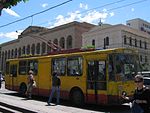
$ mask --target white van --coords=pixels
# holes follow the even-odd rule
[[[141,71],[143,72],[139,72],[139,74],[142,74],[144,78],[145,77],[150,77],[150,71]]]
[[[148,87],[150,90],[150,77],[144,77],[144,85]]]

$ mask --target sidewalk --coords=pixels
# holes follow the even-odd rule
[[[61,109],[60,106],[60,105],[55,106],[51,105],[53,106],[47,106],[47,103],[45,102],[34,100],[27,100],[26,98],[20,97],[9,95],[8,95],[10,92],[13,93],[13,91],[6,90],[4,87],[4,83],[3,82],[2,87],[0,90],[0,102],[5,103],[9,105],[10,105],[26,109],[39,113],[51,113],[49,112],[54,113],[68,113],[70,112],[65,112],[65,109]]]
[[[53,104],[50,106],[47,105],[47,102],[44,102],[36,100],[29,100],[23,97],[15,96],[9,94],[14,92],[13,91],[5,90],[3,86],[1,90],[0,88],[0,102],[5,103],[9,105],[15,106],[18,107],[39,113],[103,113],[105,112],[100,112],[91,110],[83,109],[69,106],[59,105],[55,105]],[[41,98],[40,96],[39,98]]]

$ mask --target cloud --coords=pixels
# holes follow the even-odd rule
[[[49,23],[50,28],[61,25],[74,21],[86,22],[96,24],[98,24],[100,18],[102,21],[103,22],[105,22],[106,18],[114,16],[114,12],[109,12],[105,9],[101,12],[95,10],[89,11],[85,14],[79,12],[81,11],[79,11],[71,12],[66,15],[68,16],[59,15],[56,17],[56,21],[53,23]]]
[[[101,11],[106,12],[107,12],[107,9],[104,9]]]
[[[112,13],[109,13],[111,17],[114,16],[114,12],[110,12]]]
[[[133,8],[131,8],[131,10],[133,13],[135,9]]]
[[[57,26],[71,22],[75,20],[78,20],[81,16],[80,12],[78,11],[74,11],[76,12],[71,13],[73,12],[66,14],[69,16],[65,17],[62,15],[58,15],[56,18],[56,22],[54,24],[50,23],[49,22],[50,28],[53,27]]]
[[[6,8],[8,9],[3,9],[5,12],[12,16],[19,17],[21,16],[19,15],[14,11],[10,9]]]
[[[87,9],[86,10],[88,9],[88,5],[86,4],[80,3],[79,7],[83,9]]]
[[[18,37],[19,34],[20,36],[20,33],[24,30],[18,30],[17,32],[13,32],[3,33],[1,31],[0,36],[0,38],[9,38],[10,40],[15,39],[19,38]]]
[[[86,15],[80,18],[81,21],[85,21],[91,23],[93,23],[95,21],[101,19],[99,18],[103,19],[107,18],[108,14],[109,13],[101,12],[94,11],[90,12]]]
[[[49,4],[45,3],[43,4],[42,5],[43,9],[44,8],[48,6],[48,5]]]

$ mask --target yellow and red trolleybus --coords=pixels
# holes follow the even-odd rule
[[[6,81],[5,86],[7,89],[17,91],[22,94],[25,94],[27,87],[27,77],[29,69],[34,71],[34,75],[36,82],[37,87],[34,89],[33,94],[43,96],[49,96],[52,86],[51,84],[52,80],[52,74],[55,70],[59,73],[61,81],[61,90],[60,97],[63,99],[71,100],[74,104],[79,105],[84,104],[82,103],[102,104],[106,105],[111,104],[121,104],[122,102],[121,95],[125,90],[128,95],[132,95],[134,90],[134,83],[133,78],[139,71],[138,52],[132,49],[122,48],[115,48],[113,49],[98,50],[90,51],[70,52],[68,53],[54,54],[43,56],[23,58],[11,59],[7,61],[6,66],[6,74],[5,79]]]

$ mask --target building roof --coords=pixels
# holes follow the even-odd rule
[[[116,24],[118,25],[108,25],[105,27],[97,26],[91,29],[89,32],[83,33],[83,35],[89,34],[93,32],[102,31],[110,29],[114,29],[115,27],[116,30],[120,30],[129,32],[134,33],[138,35],[143,37],[147,37],[150,38],[150,35],[146,33],[136,29],[130,27],[126,25],[120,24]]]
[[[91,28],[95,26],[96,26],[96,25],[85,22],[81,22],[83,23],[75,21],[72,22],[58,26],[57,26],[46,31],[40,34],[43,35],[48,34],[48,33],[60,30],[70,27],[75,26],[76,25],[81,26],[85,28]]]

